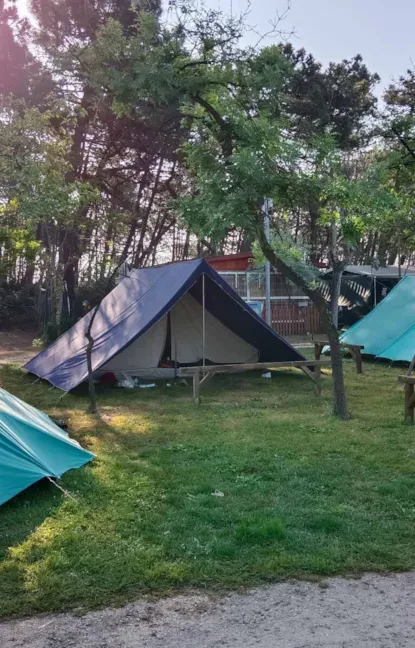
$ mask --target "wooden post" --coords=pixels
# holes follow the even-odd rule
[[[408,369],[407,376],[411,376],[412,373],[414,369],[415,363],[415,354],[412,359]]]
[[[315,376],[315,383],[314,388],[316,396],[320,396],[321,394],[321,369],[320,365],[316,365],[315,368],[314,372]]]
[[[194,402],[196,405],[200,405],[200,372],[198,371],[194,371],[193,376],[193,398]]]
[[[205,387],[207,383],[212,379],[215,374],[215,372],[213,371],[209,371],[201,378],[199,388]]]
[[[217,373],[233,373],[261,369],[297,367],[313,380],[316,395],[320,395],[321,391],[321,367],[331,365],[331,360],[321,360],[317,361],[309,360],[302,360],[300,361],[270,362],[258,363],[244,363],[221,365],[212,365],[193,367],[184,367],[179,369],[179,377],[188,377],[193,379],[193,397],[195,404],[200,405],[200,391],[211,379]],[[311,371],[312,367],[316,371]]]
[[[355,346],[354,350],[354,354],[357,374],[362,374],[362,362],[361,349]]]
[[[414,384],[405,383],[405,422],[408,424],[413,425],[414,421],[414,405],[411,401],[414,394]]]
[[[318,342],[314,342],[314,350],[315,360],[319,360],[321,356],[322,351],[324,347],[325,346]]]
[[[346,348],[355,362],[356,367],[356,371],[359,375],[363,373],[362,357],[361,353],[365,346],[359,345],[355,345],[351,344],[343,343],[339,341],[338,346],[341,348]],[[323,350],[325,346],[329,346],[331,351],[331,346],[328,340],[326,341],[320,337],[313,336],[314,350],[315,360],[319,361]]]

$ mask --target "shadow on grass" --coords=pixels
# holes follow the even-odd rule
[[[62,493],[46,479],[42,479],[3,504],[0,509],[0,560],[4,559],[11,544],[18,545],[25,541],[44,520],[58,510],[64,497]]]
[[[85,468],[67,473],[62,483],[78,500],[74,502],[47,490],[45,500],[38,491],[16,498],[5,517],[0,507],[0,529],[7,516],[9,547],[0,566],[0,615],[84,606],[93,607],[145,592],[157,593],[190,586],[221,587],[248,585],[289,576],[369,569],[403,568],[414,564],[412,502],[411,498],[412,437],[404,427],[397,427],[392,409],[396,398],[390,387],[390,377],[375,371],[356,377],[352,362],[347,363],[349,391],[356,407],[365,396],[364,384],[374,392],[372,409],[349,423],[334,420],[325,401],[314,396],[312,381],[296,371],[273,372],[272,380],[262,379],[255,373],[216,377],[205,390],[201,408],[192,404],[190,386],[147,390],[99,389],[100,417],[89,416],[87,392],[84,387],[60,401],[58,392],[51,392],[13,368],[2,373],[7,388],[38,407],[69,421],[69,433],[97,455],[97,459]],[[33,509],[33,526],[15,524],[29,510]],[[331,379],[322,381],[328,391]]]

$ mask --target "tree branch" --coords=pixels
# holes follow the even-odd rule
[[[408,152],[415,161],[415,151],[411,148],[402,135],[394,125],[391,129],[392,131],[397,137],[400,142]]]
[[[231,157],[233,152],[233,147],[231,127],[229,123],[225,121],[218,111],[207,101],[199,95],[195,95],[194,99],[212,118],[219,126],[221,133],[221,142],[223,154],[226,158]]]

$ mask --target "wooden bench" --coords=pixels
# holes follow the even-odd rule
[[[355,361],[357,374],[362,374],[362,360],[361,353],[364,348],[364,345],[357,345],[345,343],[340,342],[340,347],[348,350]],[[325,346],[330,346],[328,339],[320,336],[312,336],[312,339],[314,346],[315,359],[318,360],[320,359],[322,352]]]
[[[298,368],[304,372],[314,383],[315,395],[321,395],[321,368],[331,366],[331,360],[302,360],[300,361],[236,364],[196,366],[192,367],[184,367],[178,370],[179,377],[191,377],[193,380],[193,399],[196,405],[200,405],[200,391],[213,377],[216,373],[231,373],[262,369],[263,370],[278,368],[289,368],[293,367]]]
[[[404,419],[407,424],[414,424],[415,393],[415,376],[411,375],[400,375],[397,380],[404,385],[405,402],[404,409]]]

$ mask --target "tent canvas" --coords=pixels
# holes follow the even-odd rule
[[[376,308],[342,335],[340,340],[344,343],[363,345],[365,354],[396,361],[410,361],[415,353],[415,276],[406,275]]]
[[[0,505],[44,477],[51,477],[60,478],[62,474],[70,469],[80,467],[92,460],[95,456],[84,449],[64,431],[56,425],[47,415],[4,390],[0,388]]]
[[[178,366],[205,362],[222,363],[267,362],[299,360],[305,359],[294,348],[263,321],[236,293],[205,260],[199,259],[156,267],[134,270],[102,301],[92,327],[92,334],[95,341],[92,356],[93,371],[127,371],[140,375],[161,375],[160,360],[169,345],[168,356]],[[88,377],[85,335],[92,313],[89,313],[56,341],[25,365],[26,369],[66,392],[73,389]]]

